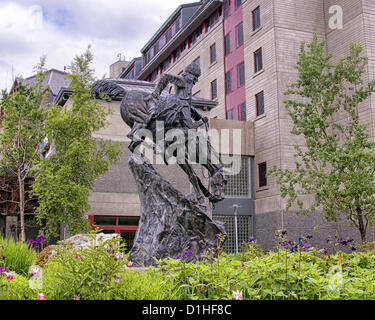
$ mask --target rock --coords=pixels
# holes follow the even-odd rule
[[[141,205],[141,215],[138,228],[130,254],[129,258],[136,267],[153,265],[155,262],[153,258],[160,259],[182,255],[186,252],[185,258],[187,262],[191,262],[201,260],[209,249],[216,249],[217,243],[215,235],[222,234],[225,238],[226,234],[223,223],[213,221],[205,212],[205,208],[196,201],[178,191],[167,181],[158,174],[150,164],[137,164],[131,156],[129,162],[129,167],[135,179],[138,189]]]
[[[36,264],[43,268],[50,258],[56,254],[60,246],[67,245],[71,246],[71,251],[76,251],[87,248],[92,245],[97,246],[108,240],[117,240],[121,239],[119,234],[114,233],[110,234],[98,233],[92,236],[84,234],[78,234],[71,237],[62,241],[60,241],[58,245],[54,245],[48,246],[41,251],[38,257]],[[117,241],[112,241],[105,245],[106,250],[109,250],[109,252],[114,253],[116,252]]]
[[[69,244],[71,245],[73,250],[79,250],[85,248],[92,245],[96,246],[101,244],[109,240],[115,240],[112,242],[109,243],[111,244],[106,244],[106,249],[114,249],[116,242],[116,241],[121,239],[119,234],[113,233],[109,234],[99,233],[91,236],[84,234],[78,234],[71,237],[60,242],[62,245],[65,244]]]

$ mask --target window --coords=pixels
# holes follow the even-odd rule
[[[213,100],[217,98],[217,81],[215,78],[215,80],[211,82],[211,99]]]
[[[243,249],[242,244],[249,241],[250,236],[249,227],[251,223],[251,216],[239,215],[237,216],[236,220],[233,214],[231,215],[213,215],[213,220],[222,221],[225,226],[225,230],[227,234],[227,237],[224,243],[222,243],[222,248],[224,252],[228,253],[232,253],[241,252]],[[235,223],[235,220],[237,222],[237,226]],[[236,243],[238,247],[236,250]]]
[[[236,9],[241,6],[242,2],[242,0],[235,0],[235,9]]]
[[[261,48],[254,52],[254,69],[255,73],[263,69],[262,52],[262,48]]]
[[[103,233],[116,233],[120,235],[127,245],[127,250],[130,250],[133,246],[135,234],[138,227],[139,221],[139,217],[127,216],[92,216],[92,215],[88,217],[92,227],[97,226],[101,229]]]
[[[238,65],[237,66],[237,87],[239,87],[245,84],[245,73],[244,62],[243,62]]]
[[[232,198],[251,198],[250,187],[250,158],[247,156],[238,156],[222,154],[221,153],[220,157],[227,172],[225,176],[227,179],[227,183],[224,191],[225,197]]]
[[[228,17],[231,13],[231,0],[224,0],[223,4],[224,18]]]
[[[257,8],[252,11],[253,25],[253,31],[254,31],[259,28],[261,24],[260,19],[260,7],[258,6]]]
[[[259,187],[262,187],[267,186],[267,169],[266,162],[265,162],[258,164],[259,180]]]
[[[255,95],[256,103],[256,115],[258,116],[264,114],[264,93],[263,91]]]
[[[238,47],[242,45],[244,40],[243,31],[243,22],[241,22],[241,23],[237,25],[235,29],[236,33],[236,47]]]
[[[210,48],[210,62],[211,64],[216,61],[216,43],[214,43]]]
[[[234,120],[234,109],[230,109],[232,110],[227,111],[227,120]]]
[[[231,44],[230,37],[231,33],[227,33],[229,34],[225,35],[224,42],[224,46],[225,56],[227,56],[231,51]]]
[[[225,90],[226,94],[229,94],[232,90],[232,70],[228,71],[225,75]]]
[[[207,30],[209,31],[219,20],[221,18],[222,12],[221,8],[219,8],[208,18],[206,24],[207,22]]]
[[[244,103],[239,105],[238,106],[238,120],[242,121],[246,121],[246,104]]]

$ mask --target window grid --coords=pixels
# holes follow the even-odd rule
[[[230,198],[250,198],[250,194],[249,161],[249,157],[241,156],[235,156],[221,155],[221,158],[225,168],[226,168],[234,173],[239,172],[236,174],[227,174],[226,177],[228,181],[225,190],[225,197]]]
[[[223,250],[227,253],[236,253],[236,247],[235,224],[235,219],[233,215],[213,215],[213,220],[222,221],[225,225],[225,230],[227,234],[227,238],[223,245]],[[248,241],[250,237],[249,227],[251,222],[250,216],[237,216],[237,221],[238,243],[238,252],[241,252],[243,243]]]

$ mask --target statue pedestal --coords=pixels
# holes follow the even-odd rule
[[[185,251],[191,250],[192,254],[185,257],[187,262],[201,260],[208,249],[217,248],[217,240],[214,236],[219,234],[226,235],[224,225],[220,222],[214,221],[206,214],[204,209],[200,204],[186,196],[177,190],[167,181],[158,174],[150,164],[137,164],[131,156],[129,162],[129,167],[135,179],[138,189],[141,205],[141,215],[138,228],[135,237],[133,247],[130,253],[130,259],[136,267],[153,265],[155,262],[153,258],[162,259],[169,257],[175,258],[178,254],[182,256]]]

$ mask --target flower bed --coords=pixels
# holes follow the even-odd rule
[[[216,250],[214,254],[207,253],[207,260],[195,263],[186,263],[187,257],[195,252],[186,250],[176,257],[155,261],[155,266],[147,268],[134,268],[123,252],[120,244],[119,251],[111,252],[105,249],[106,242],[96,247],[91,246],[77,251],[65,246],[58,249],[58,253],[45,264],[43,268],[39,267],[30,268],[30,273],[21,275],[10,269],[3,263],[0,267],[0,299],[45,300],[125,300],[212,299],[284,300],[289,299],[327,300],[336,299],[375,299],[375,251],[359,249],[346,254],[342,249],[349,246],[353,248],[353,240],[336,239],[330,243],[334,250],[330,255],[327,249],[316,249],[309,244],[310,236],[300,237],[294,242],[287,239],[285,231],[277,235],[277,245],[275,250],[265,253],[261,249],[254,238],[244,245],[243,252],[235,255],[222,253]],[[217,243],[220,249],[220,236]]]

